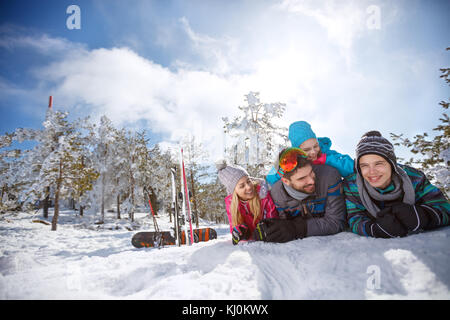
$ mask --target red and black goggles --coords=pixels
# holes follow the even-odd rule
[[[278,172],[280,176],[284,176],[286,173],[290,172],[296,168],[298,164],[298,158],[299,156],[305,159],[307,159],[307,155],[302,149],[294,147],[289,147],[291,148],[287,148],[282,151],[279,157],[279,167]]]

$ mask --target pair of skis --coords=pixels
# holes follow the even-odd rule
[[[180,237],[181,233],[179,229],[178,212],[178,199],[177,195],[175,178],[176,174],[176,167],[171,168],[172,192],[172,199],[174,211],[174,219],[176,243],[179,247],[182,241],[190,245],[194,242],[194,234],[192,226],[191,212],[190,205],[189,192],[188,188],[183,157],[183,148],[180,149],[180,167],[181,169],[180,180],[182,192],[182,207],[183,217],[185,218],[184,229],[184,234],[187,235],[188,233],[187,226],[189,222],[189,237],[187,237],[181,241]],[[187,208],[187,215],[186,212],[186,206]]]
[[[182,171],[180,176],[181,182],[181,186],[183,197],[182,196],[183,202],[182,208],[183,212],[183,216],[185,217],[185,225],[184,223],[185,234],[188,234],[187,227],[188,222],[189,224],[189,231],[190,239],[188,238],[186,239],[189,246],[190,245],[195,242],[194,241],[194,235],[192,225],[191,213],[189,193],[188,189],[186,176],[184,163],[183,156],[183,148],[181,148],[180,151],[180,167]],[[186,212],[186,206],[187,208],[187,215]]]
[[[177,195],[175,178],[176,174],[176,167],[171,169],[172,191],[173,196],[172,198],[174,214],[175,245],[179,246],[182,244],[186,244],[190,245],[195,242],[199,241],[199,236],[198,231],[196,231],[197,241],[194,237],[194,232],[192,225],[190,202],[183,156],[183,150],[181,147],[180,152],[180,162],[181,174],[180,174],[182,194],[182,211],[185,219],[184,228],[184,233],[180,232],[179,225],[178,199]],[[168,232],[161,232],[158,225],[150,199],[150,194],[144,186],[144,191],[147,195],[153,221],[155,232],[136,234],[132,240],[133,245],[140,245],[144,237],[147,241],[148,246],[157,247],[158,248],[166,243],[172,244],[172,239],[168,240],[169,237]],[[189,223],[189,234],[187,229]],[[152,238],[149,241],[149,236]],[[209,241],[209,234],[207,238]]]

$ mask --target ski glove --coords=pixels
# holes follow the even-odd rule
[[[240,240],[245,240],[249,238],[250,232],[248,226],[245,224],[242,224],[235,226],[232,231],[232,239],[233,245],[237,245]]]
[[[296,217],[296,218],[287,220],[283,219],[266,219],[261,221],[257,226],[255,232],[255,240],[259,241],[272,242],[283,243],[300,238],[304,238],[306,235],[306,221],[301,217]]]
[[[401,222],[408,232],[414,232],[425,228],[428,224],[429,220],[428,216],[426,212],[422,207],[403,203],[401,203],[396,205],[392,206],[392,214]]]
[[[407,232],[406,228],[402,224],[395,216],[392,212],[392,207],[387,207],[377,213],[377,217],[374,224],[371,227],[372,235],[377,238],[383,238],[402,237],[406,236]]]

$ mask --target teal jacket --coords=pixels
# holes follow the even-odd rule
[[[429,182],[424,173],[414,168],[404,165],[398,165],[403,168],[412,182],[415,192],[415,205],[418,205],[425,209],[431,220],[426,229],[433,229],[442,226],[449,225],[450,205],[446,198],[440,190]],[[348,224],[352,232],[361,235],[371,237],[375,237],[371,230],[372,224],[376,223],[374,218],[366,209],[363,205],[359,194],[356,182],[356,173],[349,176],[344,179],[344,191],[346,202]],[[376,202],[381,210],[390,203]]]
[[[328,137],[322,137],[317,139],[322,153],[326,154],[326,159],[325,164],[326,164],[338,170],[342,177],[346,177],[354,172],[354,161],[349,155],[341,154],[333,150],[329,150],[332,144],[331,141]],[[281,178],[274,167],[270,171],[266,177],[267,182],[272,186],[276,182]]]

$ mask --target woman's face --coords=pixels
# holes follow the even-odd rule
[[[320,154],[320,149],[318,141],[314,138],[310,138],[302,143],[300,146],[300,150],[301,148],[308,156],[308,160],[314,161],[317,160],[317,159]]]
[[[255,195],[255,190],[254,186],[252,182],[248,176],[245,176],[240,179],[237,184],[235,188],[235,191],[240,199],[244,201],[247,201],[252,199]]]
[[[372,154],[368,154],[361,157],[359,161],[359,165],[361,173],[363,177],[371,186],[376,188],[385,189],[391,182],[392,172],[392,168],[385,158],[378,155]]]

